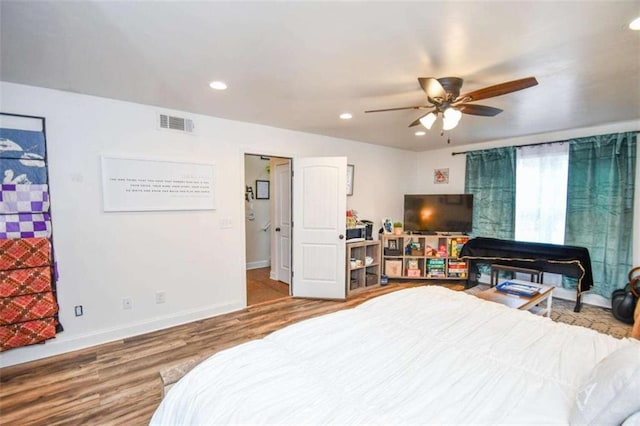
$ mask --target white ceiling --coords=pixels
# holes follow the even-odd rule
[[[191,112],[418,151],[441,148],[450,137],[451,146],[640,119],[640,32],[627,29],[630,21],[640,14],[640,1],[502,2],[469,1],[409,2],[148,2],[45,2],[1,0],[0,80],[125,100]],[[423,113],[413,110],[368,114],[364,110],[426,104],[426,96],[419,86],[416,77],[439,77],[454,76],[465,78],[462,93],[511,80],[535,75],[540,84],[536,87],[477,102],[505,110],[495,118],[464,115],[458,127],[441,138],[438,123],[426,136],[418,137],[406,126]],[[230,88],[222,93],[210,90],[207,84],[213,80],[225,80]],[[341,112],[351,112],[354,119],[347,121],[337,119]]]

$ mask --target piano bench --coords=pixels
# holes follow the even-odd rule
[[[530,277],[529,281],[536,283],[541,283],[543,278],[543,271],[532,269],[511,266],[498,264],[491,264],[491,271],[490,275],[491,279],[491,288],[498,284],[500,272],[507,272],[511,274],[511,278],[514,279],[516,273],[528,274]]]

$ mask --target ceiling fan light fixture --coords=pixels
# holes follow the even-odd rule
[[[629,28],[632,30],[639,31],[640,29],[640,17],[636,17],[629,25]]]
[[[415,134],[417,136],[422,136],[426,135],[426,132],[422,131],[416,131]]]
[[[419,120],[420,122],[425,128],[430,129],[438,116],[435,113],[431,112]]]
[[[443,116],[443,130],[450,130],[456,127],[461,119],[462,115],[461,111],[451,107],[449,107],[444,111]]]
[[[418,77],[420,86],[427,96],[428,104],[372,110],[365,111],[365,113],[407,110],[421,110],[432,108],[431,111],[411,122],[408,127],[410,128],[420,124],[429,131],[441,113],[442,115],[443,126],[441,134],[456,127],[461,119],[463,113],[477,116],[492,117],[502,112],[501,109],[483,105],[479,105],[471,102],[503,95],[536,86],[538,82],[535,77],[529,77],[497,84],[472,91],[460,96],[460,90],[463,82],[462,78],[454,77],[435,78],[431,77]]]
[[[462,116],[462,115],[461,111],[451,107],[450,107],[445,110],[443,115],[445,120],[451,120],[455,122],[457,124],[460,120]]]
[[[443,117],[443,130],[446,131],[450,130],[456,127],[458,123],[459,122],[451,119],[447,119],[446,117]]]

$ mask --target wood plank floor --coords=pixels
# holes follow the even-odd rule
[[[264,268],[260,268],[248,270],[246,275],[247,281],[247,305],[252,306],[257,304],[275,300],[289,296],[289,286],[282,282],[270,279],[270,270],[269,266]]]
[[[346,301],[332,301],[286,298],[253,306],[241,311],[211,318],[46,359],[0,369],[0,425],[46,425],[71,424],[94,425],[146,425],[161,399],[162,385],[159,374],[163,370],[195,358],[203,358],[223,349],[264,336],[273,331],[305,319],[355,306],[370,298],[409,287],[425,285],[425,282],[394,283],[355,295]]]

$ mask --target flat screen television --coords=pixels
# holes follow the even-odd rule
[[[429,234],[436,233],[468,233],[472,232],[473,202],[473,194],[404,194],[404,232]]]

